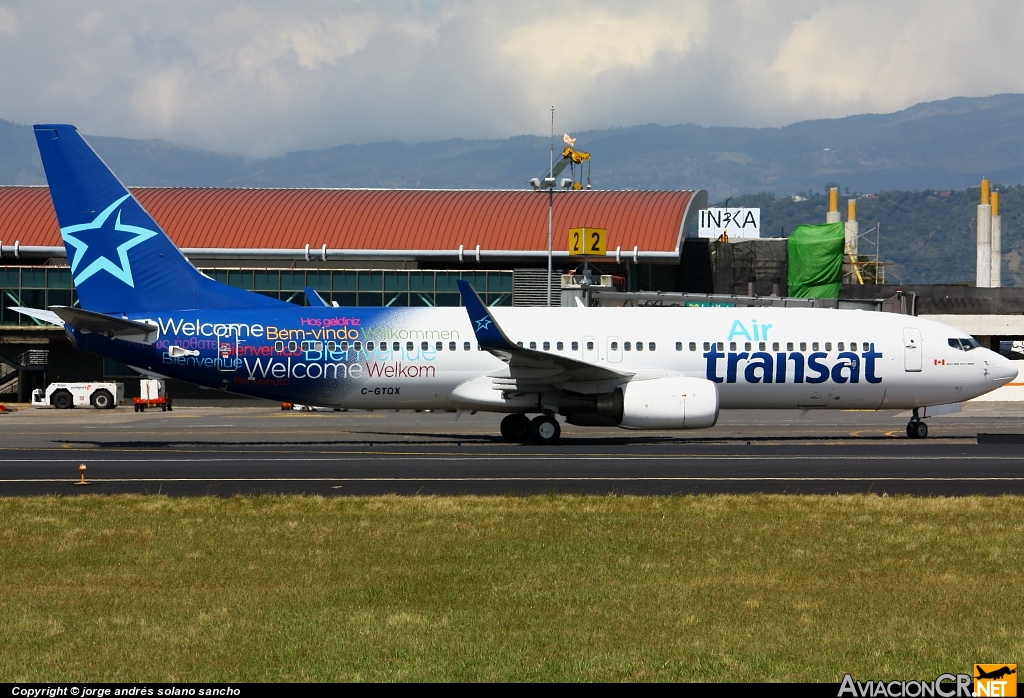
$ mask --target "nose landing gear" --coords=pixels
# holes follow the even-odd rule
[[[919,408],[913,408],[913,415],[907,426],[906,431],[908,437],[912,439],[922,439],[927,437],[928,433],[928,428],[926,423],[919,418]]]

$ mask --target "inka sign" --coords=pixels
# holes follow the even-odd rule
[[[717,239],[724,234],[731,239],[760,238],[760,208],[709,208],[699,211],[699,220],[698,233],[699,237]]]

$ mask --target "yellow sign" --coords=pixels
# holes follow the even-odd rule
[[[568,251],[571,256],[605,256],[607,245],[607,229],[597,228],[582,227],[568,229]]]
[[[1017,664],[975,664],[974,671],[974,696],[987,698],[991,696],[1008,697],[1016,696],[1017,681],[1016,672]]]

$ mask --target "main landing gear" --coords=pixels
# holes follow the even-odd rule
[[[928,433],[928,428],[926,423],[919,418],[919,408],[913,408],[913,415],[907,426],[906,431],[908,437],[912,439],[922,439],[927,437]]]
[[[541,415],[531,420],[524,414],[511,414],[502,419],[500,428],[502,436],[508,441],[522,443],[529,443],[547,445],[556,443],[560,436],[560,426],[555,418],[547,414]]]

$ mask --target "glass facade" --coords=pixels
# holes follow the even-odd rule
[[[470,282],[489,306],[512,306],[512,271],[382,270],[311,270],[220,268],[203,268],[203,272],[220,282],[300,305],[306,305],[303,287],[310,286],[328,303],[336,302],[342,306],[410,306],[425,307],[462,305],[455,281],[461,278]],[[67,267],[0,266],[0,325],[37,325],[42,323],[9,310],[13,306],[44,308],[51,305],[78,305],[70,271]]]

